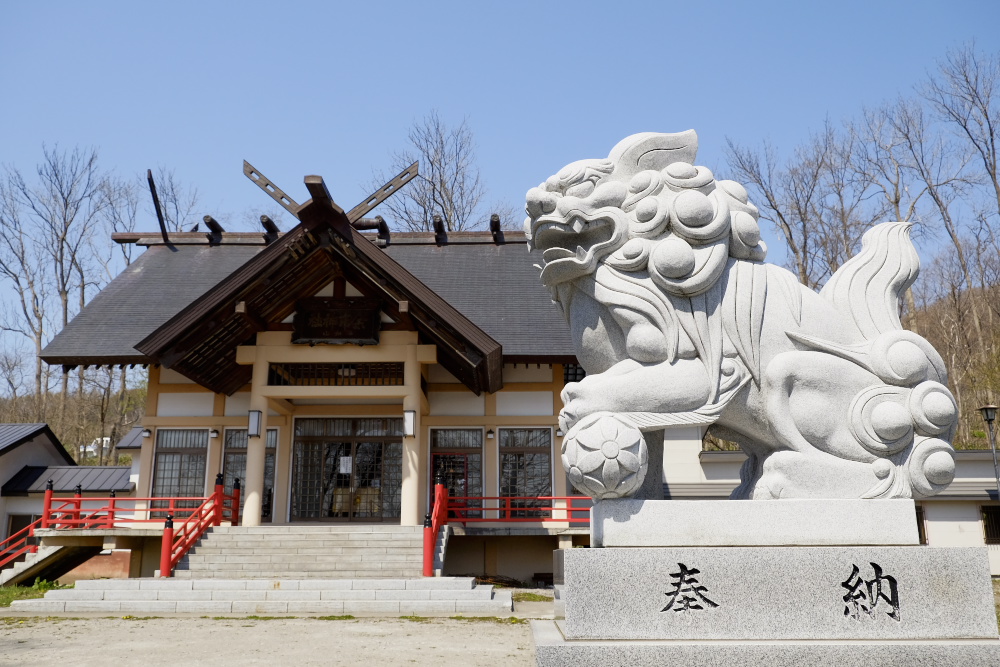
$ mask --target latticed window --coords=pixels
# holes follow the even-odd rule
[[[579,382],[583,380],[586,376],[586,371],[580,364],[564,364],[563,368],[564,378],[564,383]]]
[[[204,497],[205,491],[206,458],[209,436],[208,429],[158,429],[155,449],[152,493],[152,497]],[[198,501],[190,501],[179,505],[185,507],[197,507]]]
[[[520,508],[550,506],[551,502],[547,500],[535,500],[535,496],[551,496],[551,461],[552,441],[551,428],[501,428],[499,432],[500,475],[499,484],[500,496],[511,497],[510,506]],[[510,518],[541,517],[545,516],[544,512],[522,511],[511,512]]]
[[[300,418],[295,420],[292,466],[291,517],[299,519],[327,519],[378,520],[399,518],[401,511],[402,450],[402,418]]]
[[[235,479],[241,479],[241,485],[245,488],[248,435],[247,429],[226,429],[225,434],[223,470],[226,495],[232,493]],[[277,444],[278,433],[277,429],[268,429],[265,456],[264,491],[262,502],[262,519],[268,520],[272,517],[273,506],[275,467],[275,455]],[[245,490],[241,494],[241,512],[246,497]]]
[[[458,507],[482,508],[482,465],[483,433],[481,429],[431,429],[432,483],[436,483],[439,478],[448,489],[449,496],[456,499],[450,503]],[[460,509],[452,513],[457,518],[465,517],[476,518],[482,516],[479,510],[464,510]]]
[[[1000,544],[1000,506],[982,506],[981,509],[985,541],[986,544]]]

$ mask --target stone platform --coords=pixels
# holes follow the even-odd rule
[[[918,534],[913,500],[889,500],[832,499],[820,501],[799,499],[746,501],[691,500],[679,501],[652,501],[627,498],[601,501],[592,508],[592,547],[716,546],[777,546],[918,545]]]
[[[604,547],[562,551],[563,584],[557,598],[565,605],[564,620],[533,624],[538,665],[668,664],[717,665],[1000,665],[1000,648],[986,548],[932,548],[918,545],[913,501],[729,501],[693,502],[614,500],[594,505],[592,529]],[[825,530],[843,544],[831,546]]]
[[[672,664],[688,667],[752,666],[781,667],[945,667],[996,667],[1000,662],[1000,639],[959,639],[938,641],[918,640],[841,640],[837,641],[807,640],[768,641],[680,640],[639,641],[589,640],[567,641],[560,628],[560,622],[542,620],[531,623],[535,645],[537,665],[548,667],[607,667],[611,665],[627,665],[631,667],[661,667]]]
[[[511,591],[495,591],[492,586],[476,585],[472,577],[441,577],[413,579],[338,579],[334,580],[246,579],[237,580],[211,579],[110,579],[78,581],[75,588],[48,591],[43,598],[14,601],[9,610],[14,613],[47,614],[77,613],[130,614],[320,614],[449,616],[456,614],[494,615],[509,614],[512,608]]]
[[[917,547],[748,547],[704,548],[693,547],[576,549],[565,552],[565,635],[573,639],[709,639],[716,640],[997,638],[997,628],[986,548],[933,548]]]

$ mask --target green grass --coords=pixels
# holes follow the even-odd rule
[[[0,588],[0,607],[9,607],[13,601],[18,600],[34,599],[43,597],[46,592],[50,590],[66,588],[72,588],[72,585],[62,586],[57,583],[49,582],[44,580],[36,579],[33,585],[29,587],[23,586],[18,586],[4,587]]]
[[[351,620],[355,620],[356,617],[352,615],[329,615],[325,616],[312,617],[316,620],[330,621]]]
[[[998,630],[1000,630],[1000,578],[993,578],[992,583],[993,587],[994,599],[995,610],[997,615],[998,623]]]
[[[517,592],[512,594],[513,602],[552,602],[554,597],[529,592]]]
[[[482,622],[517,625],[522,624],[527,624],[528,620],[515,617],[506,617],[480,616],[476,617],[456,616],[451,616],[450,619],[454,620],[470,622]]]
[[[406,615],[398,617],[403,620],[407,620],[412,622],[427,623],[433,621],[434,619],[427,617],[420,616],[414,615]]]

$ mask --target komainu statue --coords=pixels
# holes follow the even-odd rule
[[[917,276],[919,261],[906,223],[883,223],[865,233],[861,252],[842,266],[818,294],[802,285],[785,269],[765,263],[756,209],[739,183],[716,179],[707,168],[695,165],[697,134],[689,131],[676,134],[644,133],[630,136],[614,147],[608,158],[576,161],[528,192],[525,227],[532,249],[542,254],[541,278],[567,319],[586,379],[565,386],[560,424],[565,433],[562,461],[575,488],[595,498],[646,497],[638,490],[660,484],[650,437],[670,425],[710,424],[710,433],[738,443],[748,456],[732,498],[921,498],[941,492],[954,478],[953,436],[958,413],[942,359],[925,339],[901,327],[898,301]],[[648,470],[656,470],[652,486],[645,479]]]

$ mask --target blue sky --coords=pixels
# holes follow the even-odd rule
[[[1000,2],[985,0],[885,2],[661,2],[449,2],[307,3],[241,2],[6,3],[0,23],[0,87],[6,99],[0,107],[0,161],[30,171],[41,155],[42,143],[99,148],[103,165],[127,175],[163,164],[201,192],[200,214],[211,213],[233,230],[237,211],[271,204],[241,173],[242,159],[247,159],[299,201],[306,199],[303,175],[322,174],[336,200],[347,209],[364,197],[373,171],[388,167],[391,152],[405,148],[408,126],[434,108],[451,123],[466,118],[476,135],[479,164],[491,198],[520,206],[525,191],[571,160],[604,156],[618,140],[633,132],[699,130],[701,148],[698,163],[720,170],[726,136],[751,145],[767,139],[788,150],[829,118],[835,122],[911,89],[947,50],[974,39],[982,50],[1000,50]],[[151,217],[139,227],[156,228]]]

